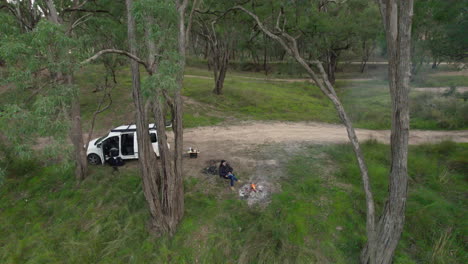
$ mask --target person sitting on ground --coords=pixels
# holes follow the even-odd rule
[[[231,189],[234,189],[234,183],[235,181],[240,182],[233,173],[233,168],[228,164],[226,160],[222,160],[219,167],[219,176],[230,180],[230,183]]]

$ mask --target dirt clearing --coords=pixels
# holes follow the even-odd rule
[[[202,150],[207,146],[219,144],[219,148],[223,149],[227,147],[238,149],[243,145],[255,145],[273,143],[298,142],[321,143],[345,143],[349,141],[346,132],[345,127],[340,125],[314,122],[246,122],[238,125],[228,126],[222,126],[202,127],[184,130],[184,137],[187,145],[195,145]],[[451,140],[455,142],[468,142],[468,130],[456,131],[439,131],[417,130],[410,130],[410,144],[436,143],[445,140]],[[383,143],[388,144],[390,140],[390,131],[386,130],[378,130],[356,129],[358,137],[361,141],[373,139]]]
[[[236,189],[252,183],[268,186],[268,193],[275,193],[281,189],[277,180],[284,175],[285,162],[307,144],[326,144],[345,143],[349,142],[345,128],[339,125],[311,122],[243,122],[237,125],[201,127],[184,130],[184,149],[191,147],[201,150],[198,159],[184,159],[184,175],[200,178],[204,182],[203,186],[215,186],[223,183],[226,189],[218,194],[222,196],[230,193],[227,182],[220,181],[219,177],[215,175],[206,175],[200,171],[215,161],[214,164],[219,164],[219,160],[224,159],[229,161],[234,168],[236,174],[244,183],[236,185]],[[445,140],[451,140],[457,142],[468,142],[468,130],[460,131],[433,131],[411,130],[410,135],[410,144],[434,143]],[[390,130],[378,130],[356,129],[357,134],[361,142],[368,139],[374,139],[383,143],[389,144]],[[170,132],[169,137],[172,142],[173,136]]]

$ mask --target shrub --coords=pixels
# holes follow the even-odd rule
[[[468,103],[458,97],[454,94],[443,96],[436,94],[425,93],[412,97],[410,100],[410,110],[412,121],[412,128],[427,128],[427,123],[432,123],[434,127],[432,128],[447,129],[462,129],[468,127],[468,108]]]

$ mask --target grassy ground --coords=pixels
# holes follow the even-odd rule
[[[264,73],[239,71],[235,69],[227,74],[223,96],[212,95],[213,80],[204,78],[185,77],[183,95],[192,102],[186,102],[184,116],[185,127],[193,127],[219,124],[224,121],[231,122],[239,120],[319,121],[333,123],[339,122],[336,112],[332,105],[316,86],[303,82],[289,83],[242,78],[238,76],[264,78]],[[376,74],[382,75],[381,80],[355,81],[338,80],[336,87],[346,109],[356,127],[375,129],[388,129],[390,125],[390,101],[387,84],[383,76],[385,71],[377,65],[370,65],[371,69],[364,75],[356,74],[353,64],[350,69],[346,68],[343,72],[338,73],[339,78],[371,77]],[[423,94],[414,91],[411,95],[411,127],[417,129],[468,129],[468,103],[458,96],[444,97],[440,94],[433,93]],[[131,80],[128,68],[123,66],[117,73],[117,84],[112,91],[113,104],[107,111],[97,116],[96,129],[101,132],[122,124],[134,122],[134,109],[131,91]],[[81,91],[82,116],[85,130],[89,128],[92,117],[102,93],[95,90],[104,84],[104,68],[94,65],[87,65],[76,79]],[[462,75],[446,76],[434,75],[430,69],[416,76],[414,86],[433,86],[468,85],[468,77]],[[30,91],[3,92],[0,100],[0,104],[24,99]],[[211,77],[211,72],[202,68],[188,67],[185,74]],[[448,70],[444,68],[439,73]]]
[[[184,116],[185,127],[190,127],[214,125],[224,121],[243,120],[318,121],[332,123],[339,122],[336,111],[330,102],[315,86],[305,82],[280,82],[240,78],[238,76],[263,78],[261,74],[232,72],[225,81],[224,94],[220,96],[212,94],[213,80],[209,79],[186,76],[184,83],[183,95],[187,97]],[[355,81],[338,80],[336,86],[340,97],[352,120],[356,127],[374,129],[390,129],[390,111],[391,107],[387,84],[385,80]],[[436,93],[411,92],[411,127],[415,129],[468,129],[468,103],[461,98],[454,96],[445,97]],[[96,128],[101,130],[105,130],[123,123],[131,123],[134,117],[133,106],[131,95],[131,80],[127,68],[122,68],[118,73],[118,83],[113,92],[113,104],[107,113],[98,115]],[[87,127],[89,123],[101,93],[92,93],[96,88],[96,84],[103,83],[102,71],[91,66],[77,79],[82,91],[81,97],[83,118]],[[209,77],[211,73],[203,69],[189,67],[186,74]],[[467,77],[462,76],[435,76],[434,78],[448,78],[453,81]],[[114,118],[108,118],[110,112]]]
[[[383,81],[349,82],[342,82],[338,81],[339,95],[348,114],[356,127],[374,129],[389,129],[391,125],[391,103],[387,83]],[[434,130],[453,129],[468,129],[468,102],[464,100],[456,94],[445,96],[439,93],[423,92],[414,91],[410,93],[410,127],[413,129],[430,129]]]
[[[187,77],[184,83],[184,95],[203,103],[211,105],[223,112],[228,116],[235,116],[241,119],[268,120],[307,121],[338,122],[337,116],[335,113],[332,105],[320,91],[317,87],[307,83],[288,83],[251,80],[238,78],[229,78],[225,82],[223,95],[217,96],[212,93],[212,80]]]
[[[148,234],[145,226],[148,216],[140,181],[135,166],[125,167],[118,176],[110,176],[110,167],[93,167],[91,176],[78,186],[73,179],[72,171],[57,165],[41,168],[33,161],[25,161],[9,164],[5,185],[1,188],[0,209],[0,263],[75,263],[344,263],[357,263],[359,251],[365,240],[365,223],[364,196],[351,148],[347,145],[301,147],[281,164],[284,174],[280,181],[281,191],[273,196],[271,204],[266,209],[250,208],[233,194],[225,191],[226,185],[219,183],[207,189],[202,176],[195,175],[185,178],[186,202],[185,216],[174,238],[155,238]],[[395,263],[463,263],[467,256],[464,240],[468,234],[466,230],[466,177],[468,146],[446,142],[441,144],[411,147],[409,160],[410,188],[405,231],[395,257]],[[363,148],[368,162],[378,208],[382,207],[387,190],[386,186],[389,161],[389,147],[371,142],[364,144]],[[282,146],[265,146],[266,152],[271,153],[272,148],[281,151]]]

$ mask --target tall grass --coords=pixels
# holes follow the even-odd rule
[[[7,179],[0,191],[0,263],[272,263],[358,263],[359,252],[365,241],[365,205],[359,174],[351,148],[347,145],[311,146],[303,148],[282,163],[284,174],[280,181],[281,190],[272,196],[271,204],[264,209],[255,207],[250,208],[227,189],[223,181],[207,187],[205,175],[188,176],[185,180],[186,208],[184,219],[174,237],[156,238],[147,232],[146,224],[149,217],[136,168],[132,164],[122,169],[120,175],[112,176],[110,167],[93,167],[91,176],[79,185],[74,181],[71,169],[64,169],[59,165],[20,171],[7,171]],[[465,172],[468,154],[468,146],[446,142],[441,144],[411,147],[409,163],[410,188],[405,229],[395,257],[395,263],[463,263],[466,258],[466,194],[467,185]],[[387,193],[387,178],[389,162],[389,147],[370,142],[363,145],[368,164],[379,213]]]

